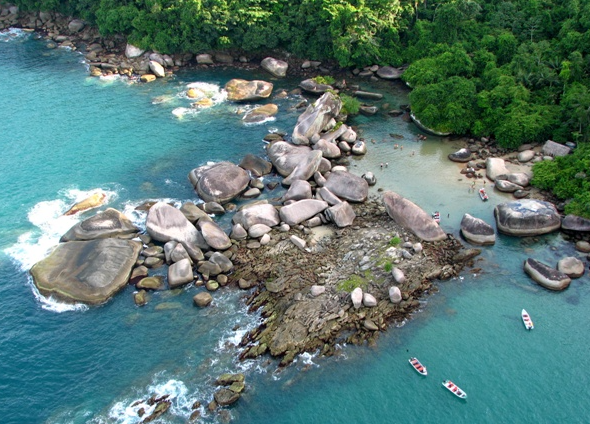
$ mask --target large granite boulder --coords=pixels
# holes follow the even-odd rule
[[[233,224],[240,224],[247,231],[252,225],[259,224],[264,224],[270,227],[277,226],[280,222],[279,212],[272,204],[256,204],[255,205],[247,206],[239,210],[232,219]]]
[[[289,225],[296,225],[324,211],[329,205],[324,201],[312,199],[304,199],[282,207],[279,212],[280,214],[281,220]]]
[[[54,297],[64,302],[71,303],[83,303],[93,305],[101,304],[105,302],[126,285],[143,245],[137,241],[108,238],[85,241],[73,241],[59,244],[49,256],[34,265],[30,271],[35,285],[41,294],[47,297]]]
[[[250,172],[253,176],[258,177],[269,174],[272,170],[272,163],[264,159],[259,157],[252,154],[246,154],[238,166]]]
[[[139,57],[140,56],[146,51],[137,47],[127,43],[125,51],[125,56],[130,59]]]
[[[383,195],[384,202],[388,215],[397,223],[408,229],[421,239],[427,241],[438,241],[446,239],[447,236],[440,226],[436,223],[432,217],[418,206],[409,200],[391,191],[386,191]]]
[[[552,203],[544,201],[529,199],[521,199],[500,204],[495,207],[494,212],[498,230],[505,234],[516,236],[532,236],[549,233],[559,229],[561,225],[561,218],[556,208]]]
[[[312,190],[311,185],[308,181],[300,180],[295,180],[291,185],[287,191],[282,198],[283,203],[291,200],[295,201],[305,199],[312,199]]]
[[[519,190],[523,190],[523,187],[519,185],[513,183],[507,180],[501,179],[499,179],[499,178],[495,180],[495,188],[502,192],[513,193]]]
[[[241,102],[250,101],[254,101],[268,98],[271,94],[273,89],[273,84],[269,82],[258,80],[249,81],[241,79],[232,79],[226,83],[225,88],[228,94],[228,100]]]
[[[287,71],[288,67],[288,63],[287,62],[270,57],[267,57],[261,61],[261,67],[274,76],[278,78],[282,78],[286,76]]]
[[[506,166],[504,159],[491,157],[486,159],[486,175],[490,180],[495,181],[497,177],[511,173]]]
[[[157,61],[151,60],[149,62],[149,67],[153,74],[157,77],[161,78],[165,77],[165,70],[163,66],[159,63]]]
[[[468,242],[479,245],[493,245],[495,242],[495,232],[492,226],[483,221],[482,219],[476,218],[467,213],[466,213],[463,218],[460,225],[461,227],[461,233]]]
[[[339,198],[352,202],[363,202],[367,199],[369,186],[368,182],[363,178],[345,171],[333,171],[327,177],[324,187]]]
[[[112,208],[106,210],[98,213],[94,216],[76,224],[61,237],[60,242],[77,241],[90,240],[104,238],[131,238],[139,232],[139,228],[134,225],[124,214]]]
[[[505,178],[507,180],[514,184],[524,187],[528,186],[532,177],[530,173],[520,172],[514,172],[506,175]]]
[[[313,149],[321,151],[324,158],[332,159],[339,158],[342,154],[341,150],[335,143],[328,141],[324,139],[320,139],[317,143],[314,144]]]
[[[297,146],[284,141],[278,141],[271,144],[267,148],[267,153],[271,162],[275,167],[277,171],[281,176],[286,177],[290,175],[298,166],[301,171],[301,174],[308,174],[313,169],[312,176],[319,166],[319,161],[322,157],[321,152],[313,152],[309,146]],[[305,167],[309,168],[306,173],[302,171]],[[300,178],[307,180],[308,178]]]
[[[462,148],[462,149],[448,155],[448,158],[452,161],[461,163],[465,163],[470,161],[472,157],[472,151],[466,148]]]
[[[342,105],[341,99],[336,95],[326,91],[315,103],[308,106],[305,112],[299,116],[298,120],[292,135],[292,143],[298,145],[309,145],[313,135],[318,135],[323,131],[327,130],[327,126],[340,112]]]
[[[297,180],[304,180],[306,181],[310,179],[320,167],[322,162],[322,151],[309,151],[306,155],[301,157],[301,161],[297,164],[289,175],[283,179],[282,184],[288,186]]]
[[[542,150],[543,155],[548,156],[556,157],[557,156],[566,156],[571,152],[571,148],[565,145],[555,142],[551,140],[547,140],[545,144],[543,145]]]
[[[326,215],[334,224],[340,228],[346,227],[352,225],[353,222],[356,215],[351,205],[347,202],[342,202],[337,204],[326,209]]]
[[[200,197],[206,202],[216,202],[222,204],[229,202],[246,190],[250,182],[250,178],[246,170],[230,162],[221,162],[211,165],[206,165],[192,170],[189,174],[189,179],[195,188]]]
[[[403,74],[405,70],[404,68],[396,68],[389,66],[381,66],[376,72],[377,76],[383,79],[389,80],[393,80],[400,79]]]
[[[329,90],[331,90],[334,88],[330,85],[326,84],[321,84],[317,82],[313,79],[307,79],[300,82],[299,87],[305,91],[312,94],[318,94],[316,95],[322,94]]]
[[[579,259],[575,257],[566,257],[559,260],[557,266],[557,270],[565,274],[571,278],[578,278],[582,276],[585,271],[585,267],[584,263]]]
[[[580,232],[590,232],[590,221],[589,219],[570,214],[567,214],[564,218],[561,224],[562,230]]]
[[[147,232],[154,240],[162,242],[175,241],[182,243],[185,248],[190,255],[193,250],[203,248],[209,248],[202,236],[193,224],[186,218],[184,214],[177,209],[163,202],[158,202],[149,209],[146,221],[146,228]]]
[[[194,277],[191,263],[189,258],[181,259],[181,260],[170,265],[168,269],[168,286],[172,289],[182,286],[189,283],[193,281]]]
[[[202,235],[209,247],[215,250],[225,250],[231,247],[231,241],[229,237],[218,224],[208,219],[200,219],[198,225],[201,231]]]
[[[548,289],[558,291],[563,290],[568,287],[571,281],[570,277],[564,273],[541,262],[531,258],[524,261],[524,270],[532,279],[540,285]]]

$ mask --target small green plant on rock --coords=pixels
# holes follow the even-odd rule
[[[333,77],[329,76],[317,76],[311,79],[318,84],[329,85],[331,85],[335,83],[335,79]]]
[[[366,289],[368,284],[366,279],[353,273],[348,279],[339,282],[337,286],[338,290],[344,291],[349,293],[353,291],[355,288],[360,287]]]
[[[396,236],[391,239],[390,240],[388,244],[391,246],[398,246],[401,242],[401,241],[400,237]]]
[[[346,94],[339,94],[340,98],[342,102],[342,107],[340,113],[346,115],[355,115],[359,113],[361,102],[357,98],[350,96]]]
[[[393,265],[390,261],[386,262],[384,266],[384,270],[387,272],[391,272],[393,267]]]

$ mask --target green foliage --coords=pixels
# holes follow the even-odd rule
[[[586,144],[582,144],[570,155],[562,157],[557,157],[552,161],[545,161],[537,163],[533,166],[533,177],[531,184],[541,189],[550,190],[559,198],[568,201],[564,212],[584,217],[590,218],[590,146]]]
[[[335,79],[331,76],[317,76],[311,79],[314,81],[318,84],[331,85],[335,83]]]
[[[356,288],[360,287],[364,289],[368,286],[368,282],[365,278],[355,274],[352,274],[348,279],[340,281],[337,285],[337,290],[344,291],[350,293]]]
[[[343,93],[338,95],[341,99],[342,103],[341,113],[345,115],[355,115],[359,113],[361,102],[357,98]]]
[[[391,272],[393,268],[393,264],[392,263],[388,261],[389,262],[386,262],[384,266],[384,270],[387,272]]]
[[[394,247],[398,246],[401,242],[401,238],[397,236],[394,236],[394,237],[390,239],[388,243],[389,245]]]

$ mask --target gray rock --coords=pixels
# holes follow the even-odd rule
[[[347,202],[342,202],[330,207],[325,211],[326,215],[337,227],[342,228],[352,225],[356,215],[351,205]]]
[[[559,156],[567,156],[571,152],[571,148],[562,144],[555,142],[551,140],[547,140],[545,144],[543,145],[542,149],[542,153],[546,156],[556,157]]]
[[[290,237],[290,241],[297,247],[301,250],[305,250],[306,246],[306,241],[294,235],[291,235]]]
[[[529,199],[522,199],[500,204],[495,207],[494,212],[498,230],[505,234],[516,236],[533,236],[552,232],[560,228],[561,224],[561,219],[559,214],[554,205],[549,202]]]
[[[325,293],[326,289],[325,286],[316,285],[312,285],[311,289],[310,290],[312,296],[316,297],[324,293]]]
[[[579,232],[590,232],[590,219],[585,218],[570,214],[568,214],[563,218],[561,226],[562,230],[572,231]]]
[[[193,169],[189,174],[189,179],[195,188],[200,197],[206,202],[214,201],[223,204],[228,202],[239,195],[246,190],[250,182],[250,178],[247,172],[242,168],[230,162],[221,162],[213,165],[209,165]]]
[[[227,234],[223,230],[219,225],[214,222],[207,220],[201,219],[198,223],[202,233],[202,235],[206,242],[208,246],[215,250],[225,250],[231,247],[231,241]]]
[[[322,157],[321,152],[313,152],[309,146],[298,146],[282,141],[278,141],[269,145],[267,149],[267,153],[270,160],[277,170],[278,173],[284,177],[288,176],[299,166],[304,162],[309,163],[310,171],[313,170],[309,175],[310,176],[319,169],[319,161]],[[308,178],[299,178],[305,180],[310,179]],[[304,177],[306,173],[302,173]]]
[[[197,249],[202,248],[209,248],[202,236],[194,226],[186,218],[179,210],[163,202],[158,202],[149,209],[146,221],[146,229],[148,233],[153,239],[164,243],[173,240],[182,243],[193,259],[191,252],[198,252]]]
[[[585,266],[583,262],[579,259],[575,257],[567,257],[558,261],[557,270],[565,274],[571,278],[579,278],[584,274],[585,270]]]
[[[208,261],[203,261],[199,263],[197,271],[205,277],[209,278],[214,277],[218,275],[222,272],[221,268],[218,264]],[[211,290],[210,286],[208,289]]]
[[[379,328],[375,323],[374,321],[369,319],[365,319],[363,322],[363,327],[368,330],[371,331],[378,331],[379,329]]]
[[[233,270],[234,266],[230,259],[226,256],[223,254],[219,252],[214,252],[209,259],[209,262],[213,263],[219,266],[220,269],[222,273],[227,273]]]
[[[71,21],[70,21],[68,25],[68,30],[73,34],[80,32],[85,26],[85,22],[79,19],[75,19]]]
[[[357,156],[364,155],[367,153],[367,147],[365,142],[361,140],[357,140],[352,146],[351,148],[351,152],[352,154]]]
[[[234,224],[240,224],[244,229],[248,230],[252,225],[259,224],[264,224],[270,227],[276,227],[280,222],[279,211],[271,204],[254,204],[256,205],[247,206],[237,212],[232,219]]]
[[[284,61],[272,58],[273,57],[267,57],[261,61],[261,67],[274,76],[278,78],[282,78],[286,76],[287,71],[288,67],[288,63]]]
[[[324,201],[312,199],[304,199],[282,207],[279,212],[282,221],[283,221],[289,225],[296,225],[312,217],[328,208],[328,204]]]
[[[575,245],[575,249],[581,252],[586,253],[590,253],[590,243],[586,241],[577,241]]]
[[[493,245],[496,239],[495,232],[492,226],[488,224],[483,220],[472,216],[466,213],[463,217],[460,225],[461,227],[461,234],[469,243],[480,245]]]
[[[196,222],[203,217],[207,217],[207,213],[203,210],[198,207],[192,202],[186,202],[181,206],[180,210],[190,222],[194,224]]]
[[[212,302],[213,299],[210,293],[204,291],[197,294],[193,297],[193,301],[196,306],[203,307],[209,306]]]
[[[372,295],[368,293],[363,293],[363,305],[366,307],[373,307],[377,306],[378,303],[375,297]]]
[[[398,286],[393,286],[391,287],[390,287],[388,292],[390,300],[392,303],[397,304],[401,303],[402,299],[402,295],[400,290]]]
[[[408,229],[421,239],[427,241],[436,241],[443,240],[447,238],[446,234],[439,225],[435,222],[431,216],[415,204],[396,193],[387,190],[383,195],[384,202],[388,215],[397,223]]]
[[[155,61],[151,60],[150,62],[149,60],[149,67],[153,74],[161,78],[165,76],[165,70],[163,66],[162,65]]]
[[[404,70],[403,68],[396,68],[389,66],[384,66],[379,68],[376,72],[377,76],[383,79],[389,80],[393,80],[400,79],[403,74]]]
[[[524,163],[528,162],[534,158],[535,154],[536,153],[532,150],[525,150],[518,153],[517,158],[518,161]]]
[[[284,278],[280,277],[273,280],[268,280],[264,283],[267,290],[272,293],[279,293],[284,289],[286,282]]]
[[[151,277],[147,277],[142,279],[136,284],[136,288],[138,289],[149,290],[158,290],[162,288],[163,284],[163,276],[153,276]]]
[[[319,195],[318,200],[323,200],[327,202],[330,206],[333,206],[343,202],[339,198],[328,189],[324,187],[322,187],[316,191],[316,195]]]
[[[139,228],[134,225],[123,213],[111,208],[109,208],[104,211],[98,213],[94,216],[76,224],[61,237],[60,242],[91,240],[102,238],[131,238],[139,232]]]
[[[167,258],[167,261],[173,263],[177,262],[183,259],[191,259],[191,257],[182,244],[178,243],[177,243],[172,250],[169,255],[169,258]],[[174,242],[167,242],[170,243],[176,243]]]
[[[405,282],[406,278],[403,272],[400,268],[394,267],[392,270],[392,276],[394,280],[397,284],[402,284]]]
[[[194,278],[193,274],[192,265],[189,259],[185,258],[169,266],[168,271],[168,284],[171,289],[179,287],[188,283],[192,282]]]
[[[528,186],[530,182],[531,178],[531,175],[527,173],[522,172],[518,172],[516,173],[510,173],[505,176],[505,179],[509,181],[514,184],[524,187]]]
[[[529,258],[524,261],[524,270],[532,279],[540,285],[548,289],[558,291],[563,290],[569,286],[571,279],[564,273],[548,266],[532,258]]]
[[[523,187],[519,185],[512,183],[509,181],[501,179],[496,179],[495,182],[495,188],[502,192],[512,193],[523,189]]]
[[[210,54],[202,53],[204,54],[199,54],[196,56],[196,60],[197,64],[201,64],[210,65],[214,64],[214,61],[212,55]]]
[[[357,309],[361,307],[362,306],[363,298],[363,293],[362,288],[358,287],[353,290],[351,294],[351,298],[354,308]]]
[[[104,303],[127,284],[142,247],[141,242],[109,238],[86,241],[73,241],[59,244],[47,257],[34,265],[30,271],[35,285],[43,296],[56,298],[67,303],[83,303],[95,305]]]
[[[380,100],[383,98],[383,94],[379,93],[370,92],[359,90],[352,92],[355,97],[373,100]]]
[[[247,154],[242,160],[239,165],[242,168],[246,170],[251,172],[254,176],[258,177],[269,174],[272,170],[272,163],[264,159],[259,157],[252,154]]]
[[[207,215],[211,214],[218,215],[222,215],[226,213],[225,209],[220,203],[213,201],[207,201],[209,202],[205,202],[202,206],[206,216],[198,219],[202,219],[211,220],[211,218]]]
[[[324,94],[327,90],[331,90],[334,88],[330,85],[317,83],[314,79],[307,79],[300,82],[299,85],[300,88],[309,93],[316,94]]]
[[[288,190],[282,198],[282,202],[286,202],[290,200],[312,199],[312,191],[310,183],[308,181],[300,180],[295,180],[291,185]]]
[[[301,161],[297,164],[293,170],[287,177],[283,179],[282,184],[288,186],[297,180],[309,180],[318,170],[320,166],[322,158],[322,151],[310,151],[307,155],[301,157]]]
[[[298,120],[293,132],[292,139],[293,144],[300,145],[309,145],[312,136],[326,130],[329,122],[339,114],[342,106],[342,102],[340,98],[329,92],[325,92],[314,104],[309,105],[305,112],[299,116]]]
[[[268,233],[272,230],[271,227],[268,226],[264,224],[255,224],[250,227],[248,231],[248,235],[252,238],[259,238]]]
[[[373,186],[375,185],[377,181],[376,177],[373,173],[369,171],[362,175],[361,178],[362,178],[366,181],[369,186]]]
[[[506,167],[504,159],[498,158],[490,157],[486,159],[486,175],[490,180],[495,181],[498,176],[502,175],[506,175],[510,173],[510,172]]]
[[[368,184],[366,180],[349,172],[335,171],[330,173],[326,179],[324,187],[339,198],[352,202],[364,202],[368,196]]]
[[[125,56],[130,59],[139,57],[140,56],[146,51],[130,44],[127,44],[126,47],[125,52]]]
[[[233,63],[234,59],[233,58],[230,54],[222,52],[216,52],[214,55],[214,59],[215,61],[220,63],[229,64]]]
[[[466,148],[462,148],[462,149],[448,155],[449,159],[454,162],[465,163],[470,161],[472,157],[472,151]]]
[[[316,143],[314,144],[313,149],[321,151],[324,158],[331,159],[335,159],[341,157],[342,153],[339,148],[335,143],[321,139]]]

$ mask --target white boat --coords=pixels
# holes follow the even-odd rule
[[[451,381],[450,380],[446,380],[442,383],[445,388],[446,388],[452,393],[456,396],[462,399],[466,399],[467,395],[464,391]]]
[[[534,329],[534,325],[530,316],[526,310],[524,309],[522,309],[521,313],[522,319],[526,329],[529,330],[530,330]]]
[[[413,368],[420,374],[426,377],[427,373],[426,367],[423,366],[417,358],[413,357],[412,356],[409,360],[409,361]]]
[[[484,188],[480,188],[482,189],[479,189],[479,193],[480,197],[483,201],[487,201],[489,199],[487,194]]]

